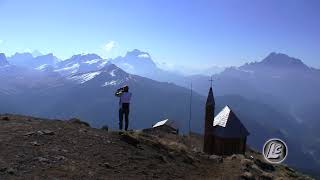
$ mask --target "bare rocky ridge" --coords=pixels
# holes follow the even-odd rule
[[[0,66],[4,66],[9,64],[6,57],[4,53],[0,53]]]
[[[113,132],[91,128],[88,124],[76,119],[68,121],[52,120],[16,115],[5,114],[0,116],[0,179],[312,179],[284,165],[271,165],[264,162],[260,154],[252,150],[247,151],[246,156],[240,155],[233,155],[228,157],[210,156],[200,152],[201,142],[201,137],[195,134],[190,137],[166,133],[150,133],[142,131],[134,131],[125,133]]]

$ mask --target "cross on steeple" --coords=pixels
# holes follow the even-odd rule
[[[213,84],[213,79],[211,75],[211,79],[209,80],[211,83],[211,87],[210,85],[211,89]]]

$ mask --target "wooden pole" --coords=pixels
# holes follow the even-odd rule
[[[190,107],[189,112],[189,137],[191,134],[191,126],[192,112],[192,92],[193,94],[192,89],[192,83],[191,81],[191,85],[190,100],[190,105],[189,109]]]

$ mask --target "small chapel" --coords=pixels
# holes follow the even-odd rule
[[[244,154],[246,150],[246,142],[249,132],[229,106],[225,106],[214,118],[215,108],[215,102],[213,94],[212,86],[211,85],[208,95],[206,103],[205,114],[204,140],[203,151],[208,154],[224,155],[239,154]]]

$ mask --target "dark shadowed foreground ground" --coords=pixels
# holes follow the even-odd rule
[[[270,166],[262,161],[261,155],[253,151],[248,151],[246,156],[236,155],[227,157],[209,156],[200,152],[201,137],[195,135],[191,138],[163,133],[149,133],[138,131],[126,133],[112,132],[91,128],[78,121],[72,121],[48,120],[30,117],[5,114],[0,116],[0,179],[47,179],[51,180],[66,179],[197,179],[309,179],[287,166]]]

